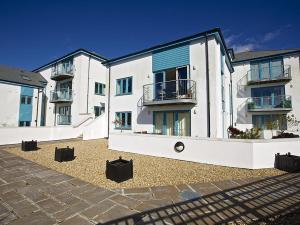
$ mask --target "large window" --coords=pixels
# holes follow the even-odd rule
[[[28,105],[32,104],[32,96],[28,96],[22,95],[21,98],[21,104],[25,104]]]
[[[129,129],[127,130],[131,129],[132,119],[132,113],[130,112],[116,112],[115,119],[115,128],[118,129]]]
[[[125,95],[132,94],[132,77],[125,77],[127,78],[117,79],[116,82],[116,95]]]
[[[274,127],[281,130],[285,130],[287,128],[287,124],[286,115],[284,114],[272,114],[268,115],[253,115],[252,118],[253,127],[262,129],[266,130],[270,130],[272,127],[274,130]]]
[[[283,62],[282,58],[276,58],[278,59],[266,60],[262,61],[254,62],[251,63],[251,80],[264,80],[275,79],[283,76],[284,67],[283,66]]]
[[[105,84],[101,83],[95,82],[95,94],[100,95],[105,95]]]
[[[191,136],[190,131],[191,127],[190,120],[190,111],[158,111],[153,113],[154,129],[154,133],[159,134],[167,135],[184,136]]]

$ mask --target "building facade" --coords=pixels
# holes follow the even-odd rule
[[[227,129],[230,124],[230,101],[230,80],[232,69],[230,59],[220,29],[215,29],[210,31],[161,45],[122,57],[106,61],[105,63],[109,68],[110,85],[109,132],[132,132],[181,136],[208,137],[227,137]]]
[[[243,129],[255,127],[265,130],[282,130],[287,129],[293,131],[298,131],[293,128],[294,124],[290,124],[286,119],[287,115],[293,115],[300,121],[300,49],[292,50],[262,51],[246,52],[236,54],[233,62],[234,68],[233,79],[234,87],[233,85],[234,113],[234,123],[238,128]]]
[[[91,118],[94,119],[101,115],[102,116],[106,116],[105,112],[107,105],[107,90],[106,86],[107,80],[107,68],[101,63],[107,59],[92,52],[83,49],[79,49],[47,64],[33,71],[40,73],[47,81],[47,85],[45,89],[45,93],[46,97],[44,102],[46,110],[45,111],[45,122],[46,126],[79,126],[87,120]]]
[[[43,92],[45,86],[47,82],[40,74],[0,65],[0,92],[1,96],[0,107],[1,108],[0,115],[0,127],[19,127],[39,126],[44,125],[42,104]]]

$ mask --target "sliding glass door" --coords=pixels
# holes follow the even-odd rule
[[[154,121],[154,133],[159,134],[174,136],[190,136],[191,125],[190,116],[190,111],[160,111],[156,112],[153,112]]]

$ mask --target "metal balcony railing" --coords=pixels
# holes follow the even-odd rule
[[[288,65],[284,65],[279,66],[265,67],[257,69],[252,69],[247,72],[247,84],[249,85],[253,84],[264,83],[280,81],[287,81],[291,80],[291,67]]]
[[[50,94],[50,102],[54,103],[65,102],[72,102],[73,98],[72,97],[72,92],[73,94],[72,90],[68,89],[59,89],[61,90],[51,91]]]
[[[179,79],[177,80],[167,81],[144,85],[143,88],[143,104],[146,105],[179,104],[196,104],[196,82],[192,80],[186,79]]]
[[[292,108],[292,103],[291,96],[281,95],[279,96],[268,96],[256,97],[252,97],[247,99],[247,105],[248,111],[282,111],[291,110]]]
[[[57,124],[60,125],[71,125],[71,115],[58,115],[57,118]]]
[[[58,64],[52,68],[51,77],[52,80],[56,80],[57,81],[70,78],[73,78],[74,74],[74,65],[66,66],[63,64]]]

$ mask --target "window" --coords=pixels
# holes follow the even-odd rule
[[[159,134],[165,135],[184,136],[190,136],[191,125],[190,118],[190,111],[156,111],[154,112],[153,113],[153,117],[154,133]]]
[[[220,57],[221,65],[221,75],[224,75],[224,71],[225,57],[225,53],[224,55],[223,51],[221,51],[221,59]]]
[[[105,95],[105,84],[101,83],[95,82],[95,94],[100,95]]]
[[[284,72],[283,60],[282,58],[278,58],[276,59],[266,60],[262,61],[254,62],[251,63],[251,80],[261,80],[278,79],[284,76],[283,70]]]
[[[31,123],[30,121],[19,121],[19,127],[26,127],[24,126],[29,127]]]
[[[127,78],[117,79],[116,82],[116,95],[125,95],[132,94],[132,77],[125,77]]]
[[[132,113],[130,112],[116,112],[115,121],[115,129],[126,129],[130,130],[131,129],[132,121],[131,122],[132,118]]]
[[[98,106],[94,106],[94,111],[95,117],[97,117],[101,115],[105,112],[105,107]]]
[[[284,130],[287,128],[287,124],[286,115],[282,114],[272,114],[270,115],[253,115],[252,117],[252,121],[253,127],[257,128],[270,130],[271,128],[271,124],[275,124],[279,130]],[[274,127],[273,128],[274,130]]]
[[[30,96],[26,96],[22,95],[21,98],[21,104],[32,104],[32,97]]]

